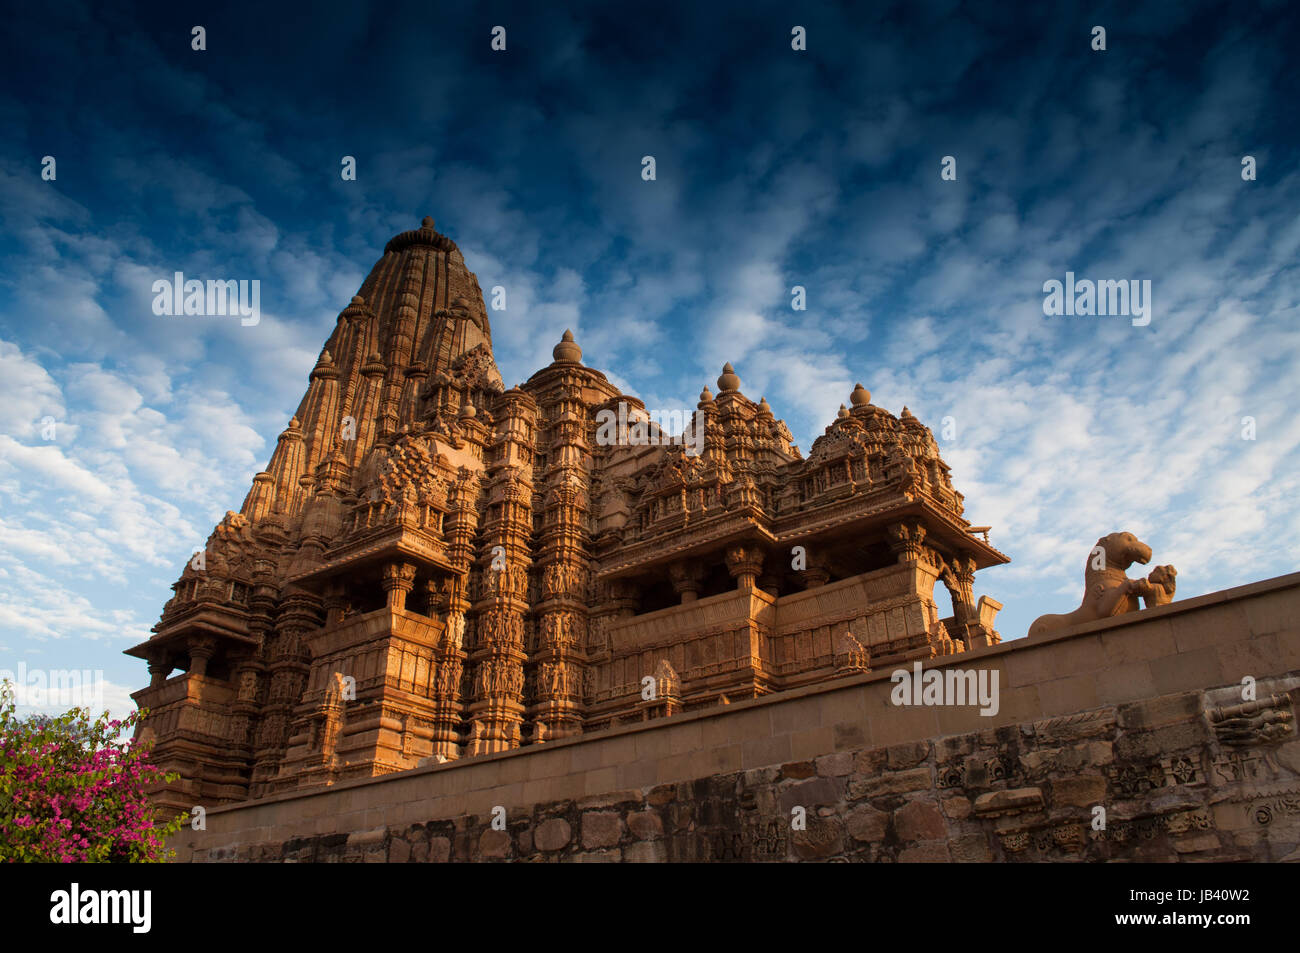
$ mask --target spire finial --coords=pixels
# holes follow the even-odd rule
[[[563,332],[561,341],[553,350],[553,357],[556,362],[578,363],[582,356],[582,348],[575,343],[574,336],[569,328]]]
[[[722,369],[722,373],[717,380],[720,393],[739,391],[740,385],[740,380],[731,363],[727,361]]]

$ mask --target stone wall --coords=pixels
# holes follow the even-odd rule
[[[1279,860],[1300,859],[1300,747],[1293,715],[1300,697],[1300,573],[1069,630],[1032,643],[1020,640],[933,661],[926,668],[984,669],[999,679],[1000,708],[992,717],[973,707],[896,707],[887,670],[743,703],[476,759],[208,811],[206,831],[184,830],[175,840],[178,860],[415,861],[427,860],[700,861]],[[1243,701],[1241,681],[1254,678],[1254,702]]]

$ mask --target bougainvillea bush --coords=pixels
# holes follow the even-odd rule
[[[165,781],[175,780],[148,761],[148,752],[130,737],[142,712],[134,712],[124,720],[112,720],[107,712],[93,720],[87,710],[77,708],[58,716],[15,717],[15,697],[8,681],[0,685],[0,861],[71,862],[150,862],[166,860],[173,854],[164,847],[164,839],[180,829],[183,815],[161,822],[144,792]]]

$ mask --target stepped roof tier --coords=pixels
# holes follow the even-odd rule
[[[550,364],[508,391],[494,362],[489,318],[477,280],[455,245],[426,218],[421,228],[394,236],[325,341],[306,393],[240,508],[226,516],[183,572],[151,638],[127,652],[147,661],[153,682],[132,697],[151,713],[140,731],[156,740],[156,758],[184,776],[159,796],[168,804],[222,803],[534,744],[995,643],[997,602],[972,594],[975,571],[1007,561],[968,520],[931,432],[912,413],[890,414],[859,383],[805,458],[765,399],[745,396],[738,371],[728,363],[678,433],[662,429],[641,402],[583,363],[580,343],[565,329]],[[937,582],[950,593],[954,614],[942,618],[932,596]]]

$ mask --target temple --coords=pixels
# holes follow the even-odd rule
[[[967,519],[931,432],[905,408],[898,417],[875,404],[860,384],[805,458],[765,400],[750,400],[731,365],[701,397],[689,426],[699,441],[610,442],[599,437],[602,410],[646,419],[645,406],[583,362],[581,348],[566,331],[550,364],[508,391],[494,362],[487,308],[458,248],[426,218],[421,228],[396,236],[338,319],[310,376],[307,392],[237,514],[229,512],[181,575],[151,638],[127,652],[147,661],[152,683],[132,696],[149,714],[139,733],[155,742],[154,761],[182,777],[159,794],[163,805],[224,804],[486,754],[719,705],[996,643],[997,601],[973,595],[976,570],[1009,561]],[[952,614],[943,618],[933,595],[940,582],[950,595]]]

